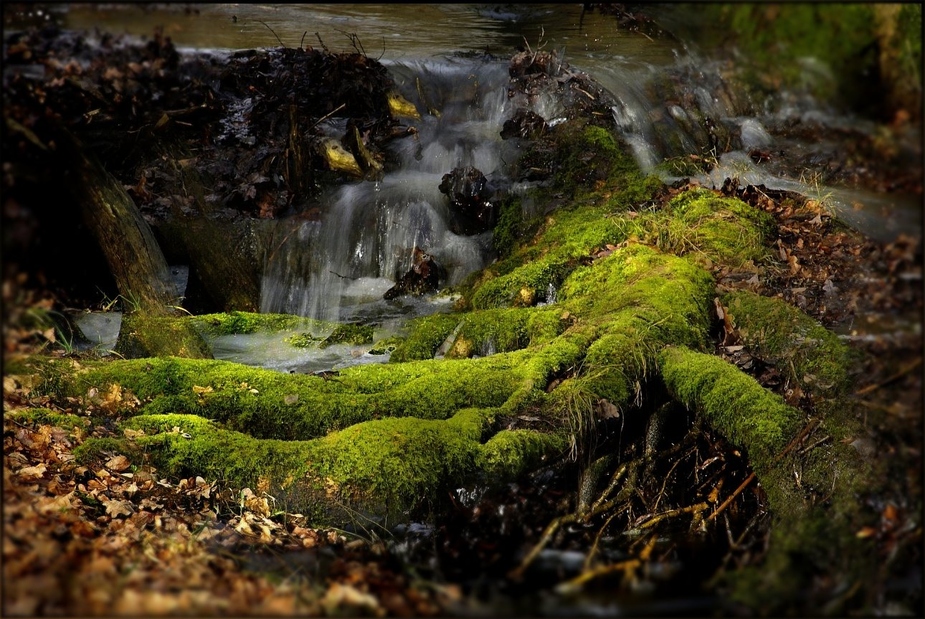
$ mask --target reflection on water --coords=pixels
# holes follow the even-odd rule
[[[124,32],[135,35],[150,35],[155,25],[161,25],[177,45],[201,48],[245,49],[283,45],[290,47],[323,45],[335,52],[354,50],[350,35],[357,35],[359,44],[368,55],[385,61],[431,56],[453,51],[485,51],[507,55],[525,40],[532,47],[543,45],[572,54],[585,53],[606,58],[610,55],[632,56],[650,62],[671,62],[673,45],[669,41],[649,40],[644,36],[615,28],[612,19],[596,14],[582,15],[581,4],[487,6],[479,4],[397,4],[205,4],[181,5],[159,4],[136,6],[121,4],[78,4],[54,9],[62,12],[62,25],[68,28]]]

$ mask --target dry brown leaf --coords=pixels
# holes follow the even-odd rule
[[[115,518],[121,515],[127,516],[131,516],[134,511],[132,503],[126,500],[103,500],[102,502],[106,509],[106,514],[114,518]]]
[[[113,457],[105,463],[105,467],[115,472],[120,472],[127,469],[132,465],[128,458],[121,454]]]
[[[19,469],[16,473],[21,479],[28,480],[38,479],[43,476],[47,469],[45,464],[40,463],[40,464]]]

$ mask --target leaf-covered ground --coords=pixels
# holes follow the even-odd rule
[[[131,467],[125,456],[114,453],[99,469],[76,465],[72,451],[85,437],[111,435],[105,426],[90,427],[85,409],[45,409],[43,414],[22,416],[16,412],[49,404],[30,397],[29,388],[8,376],[4,378],[3,559],[3,615],[32,615],[293,614],[437,615],[443,601],[459,597],[456,587],[418,586],[384,565],[384,548],[334,530],[313,530],[301,515],[276,512],[272,499],[260,486],[233,494],[202,478],[161,479],[155,469]],[[101,395],[103,408],[122,395],[116,392]]]

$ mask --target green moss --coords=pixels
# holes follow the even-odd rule
[[[562,259],[557,255],[530,262],[505,275],[484,281],[471,298],[472,306],[477,309],[484,309],[517,306],[528,307],[546,298],[549,287],[557,287],[572,268],[569,259]]]
[[[138,446],[124,439],[106,437],[104,438],[89,438],[73,449],[73,454],[77,462],[86,465],[98,465],[108,460],[115,454],[124,455],[136,462],[142,462],[143,452]]]
[[[303,510],[323,519],[336,515],[343,521],[345,514],[340,508],[368,510],[397,517],[427,503],[446,482],[468,479],[477,473],[476,464],[482,435],[494,416],[490,409],[461,409],[448,420],[386,419],[356,424],[344,430],[311,441],[285,441],[254,438],[245,434],[225,429],[211,421],[192,415],[144,415],[133,418],[125,425],[146,432],[133,440],[92,440],[85,452],[98,454],[104,451],[129,452],[140,463],[146,456],[163,473],[172,477],[184,477],[195,474],[221,480],[233,487],[254,487],[260,476],[270,481],[273,496],[285,496],[289,508]],[[512,469],[518,466],[516,455],[507,454]],[[529,450],[524,450],[524,457],[536,455]]]
[[[722,299],[732,316],[744,343],[754,355],[775,366],[796,385],[817,396],[830,399],[843,395],[850,386],[849,370],[857,360],[857,355],[833,333],[803,312],[781,299],[764,297],[747,291],[739,291],[724,295]]]
[[[734,444],[748,450],[750,462],[760,475],[770,468],[772,459],[782,450],[799,429],[802,415],[784,402],[782,398],[762,388],[755,379],[741,372],[733,365],[713,355],[695,352],[683,347],[671,346],[658,355],[662,376],[668,389],[678,401],[704,415],[707,420]]]
[[[403,341],[398,342],[390,358],[391,362],[432,359],[438,348],[459,322],[459,317],[442,313],[414,319],[406,327],[409,333]]]
[[[306,348],[317,347],[322,340],[322,338],[316,337],[309,333],[301,332],[284,338],[285,343],[297,348]]]
[[[85,417],[81,417],[77,415],[61,413],[43,408],[33,408],[29,409],[13,410],[5,413],[5,415],[22,423],[29,423],[39,425],[49,425],[70,430],[77,428],[86,429],[90,424],[90,420]]]
[[[213,336],[299,330],[309,330],[314,331],[329,330],[334,326],[329,323],[286,314],[266,314],[238,311],[201,315],[187,318],[196,328],[206,335]]]
[[[193,414],[225,423],[229,429],[244,431],[261,438],[308,439],[360,422],[382,416],[411,416],[427,419],[442,419],[453,415],[458,409],[471,406],[488,407],[503,404],[518,387],[529,370],[504,355],[496,355],[486,360],[462,360],[451,363],[429,361],[347,368],[331,379],[305,375],[290,375],[224,361],[169,358],[88,363],[86,371],[70,378],[64,391],[69,394],[82,397],[90,387],[105,389],[116,383],[144,401],[140,410],[127,401],[120,413],[126,415],[176,413]]]
[[[203,338],[186,319],[172,317],[147,315],[136,311],[123,316],[119,335],[115,351],[124,357],[133,358],[164,356],[175,356],[200,359],[212,357],[210,349]]]
[[[492,246],[498,256],[505,256],[511,253],[515,245],[522,237],[526,226],[521,198],[514,196],[509,196],[500,201],[498,208],[498,219],[493,229],[492,240]]]
[[[322,341],[319,347],[324,348],[337,344],[351,344],[356,345],[371,344],[373,340],[373,333],[374,329],[372,325],[354,324],[340,324],[335,327],[334,331]]]
[[[705,266],[711,266],[715,263],[738,267],[750,262],[757,262],[769,256],[769,249],[766,242],[774,230],[774,223],[770,215],[734,198],[726,198],[704,189],[695,189],[680,194],[669,202],[666,211],[646,214],[634,222],[642,239],[666,251],[680,255],[688,255]]]
[[[519,429],[517,430],[502,430],[482,445],[477,455],[477,460],[480,470],[495,482],[514,479],[523,473],[534,470],[546,462],[550,462],[568,449],[568,436],[563,433],[542,433],[530,430]]]
[[[584,121],[576,119],[559,124],[553,129],[552,136],[557,146],[555,180],[557,186],[573,194],[577,194],[600,183],[618,182],[627,175],[638,174],[638,169],[633,159],[620,145],[612,131],[596,126],[586,125]]]

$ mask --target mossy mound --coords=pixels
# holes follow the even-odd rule
[[[324,322],[287,314],[266,314],[238,311],[224,313],[206,314],[187,318],[204,335],[213,336],[283,331],[332,329],[334,325]]]
[[[780,369],[794,384],[819,397],[831,400],[845,394],[850,384],[849,370],[855,363],[857,355],[833,333],[795,307],[781,299],[764,297],[747,291],[737,291],[723,296],[722,301],[728,309],[743,341],[756,356]]]
[[[810,419],[730,364],[710,354],[717,292],[709,267],[737,268],[767,260],[773,227],[769,216],[742,202],[698,188],[658,202],[668,190],[655,180],[641,176],[611,132],[566,121],[555,129],[564,154],[556,187],[575,198],[543,219],[533,235],[513,245],[505,258],[461,286],[460,312],[416,319],[395,346],[389,363],[357,366],[320,376],[288,375],[222,361],[166,358],[85,362],[35,360],[20,364],[16,371],[37,373],[36,389],[53,397],[87,399],[90,389],[130,392],[110,412],[125,427],[145,432],[134,439],[90,439],[81,448],[82,459],[118,450],[140,463],[146,459],[169,475],[206,475],[240,487],[268,478],[275,496],[324,522],[343,523],[354,512],[407,520],[432,507],[449,485],[477,480],[496,484],[578,450],[601,402],[625,416],[641,411],[648,387],[692,410],[745,453],[766,492],[776,529],[765,567],[778,573],[772,590],[784,591],[811,572],[831,571],[833,552],[842,552],[858,575],[871,567],[854,535],[868,517],[857,499],[866,489],[870,469],[850,447],[850,413],[827,408],[830,419]],[[850,357],[833,336],[792,306],[736,292],[724,297],[747,343],[773,362],[793,365],[795,377],[841,395]],[[815,449],[786,452],[809,421],[832,434]],[[240,315],[206,320],[209,329],[237,332],[258,328],[259,319]],[[522,415],[540,419],[543,430],[501,427],[500,421]],[[800,467],[802,486],[794,482],[793,467]],[[274,326],[300,328],[280,318]]]

